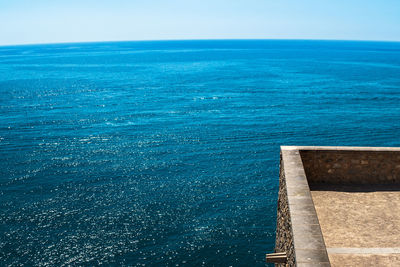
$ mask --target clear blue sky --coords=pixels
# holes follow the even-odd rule
[[[96,41],[133,40],[190,39],[339,39],[362,40],[387,40],[400,41],[400,0],[200,0],[145,0],[139,1],[133,0],[0,0],[0,45],[16,44]]]

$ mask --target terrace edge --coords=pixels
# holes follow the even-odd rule
[[[330,266],[329,259],[318,218],[311,195],[310,186],[321,184],[332,183],[341,185],[346,184],[389,184],[400,183],[400,147],[357,147],[335,146],[281,146],[280,159],[280,174],[278,200],[277,223],[275,252],[286,252],[287,259],[285,264],[280,263],[276,266],[298,266],[302,267],[321,266]]]
[[[276,266],[296,266],[300,267],[323,266],[330,266],[329,260],[318,219],[314,206],[299,150],[300,147],[294,147],[282,146],[280,156],[280,181],[278,197],[277,226],[275,252],[286,252],[287,256],[287,262],[282,264],[276,264]]]

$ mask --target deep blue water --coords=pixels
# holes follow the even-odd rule
[[[264,266],[264,254],[273,251],[274,245],[280,145],[323,145],[400,146],[400,43],[316,41],[160,41],[156,42],[133,42],[43,45],[0,47],[0,265],[27,266],[91,265],[179,266]]]

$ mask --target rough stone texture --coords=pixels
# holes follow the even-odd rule
[[[284,171],[284,165],[281,155],[280,168],[280,176],[279,185],[278,202],[277,225],[276,237],[275,252],[287,252],[288,260],[286,264],[276,264],[276,266],[295,266],[295,260],[293,242],[292,230],[289,211],[287,194],[285,174]]]
[[[308,181],[310,185],[325,183],[342,184],[391,184],[400,183],[400,151],[384,150],[378,151],[374,149],[369,150],[365,149],[341,150],[340,148],[336,150],[334,149],[326,150],[322,149],[308,149],[300,150],[301,156]]]
[[[298,151],[288,150],[281,149],[281,155],[280,178],[280,187],[278,201],[277,232],[276,243],[276,252],[287,252],[288,258],[286,266],[329,266],[329,260],[316,212],[314,206],[301,159]]]

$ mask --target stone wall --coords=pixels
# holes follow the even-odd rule
[[[330,266],[329,259],[319,222],[314,205],[309,186],[324,184],[371,184],[376,185],[400,183],[400,148],[343,147],[319,147],[281,146],[280,179],[278,202],[276,240],[276,252],[286,252],[288,257],[286,264],[281,264],[276,266],[295,266],[299,267],[314,266]]]
[[[288,202],[288,198],[286,186],[286,182],[284,170],[284,164],[282,160],[282,156],[281,154],[280,167],[279,189],[278,198],[277,225],[275,251],[276,252],[287,252],[288,259],[286,264],[276,264],[276,266],[295,266],[295,259],[293,242],[292,229],[289,211]]]
[[[281,147],[280,182],[278,201],[276,244],[276,252],[286,252],[287,256],[287,263],[276,266],[295,266],[299,267],[314,266],[322,266],[329,267],[330,265],[328,256],[317,216],[304,169],[299,150],[295,148],[289,148]]]
[[[353,148],[352,150],[330,149],[331,150],[315,149],[299,149],[309,184],[389,184],[400,183],[400,151],[369,150]]]

